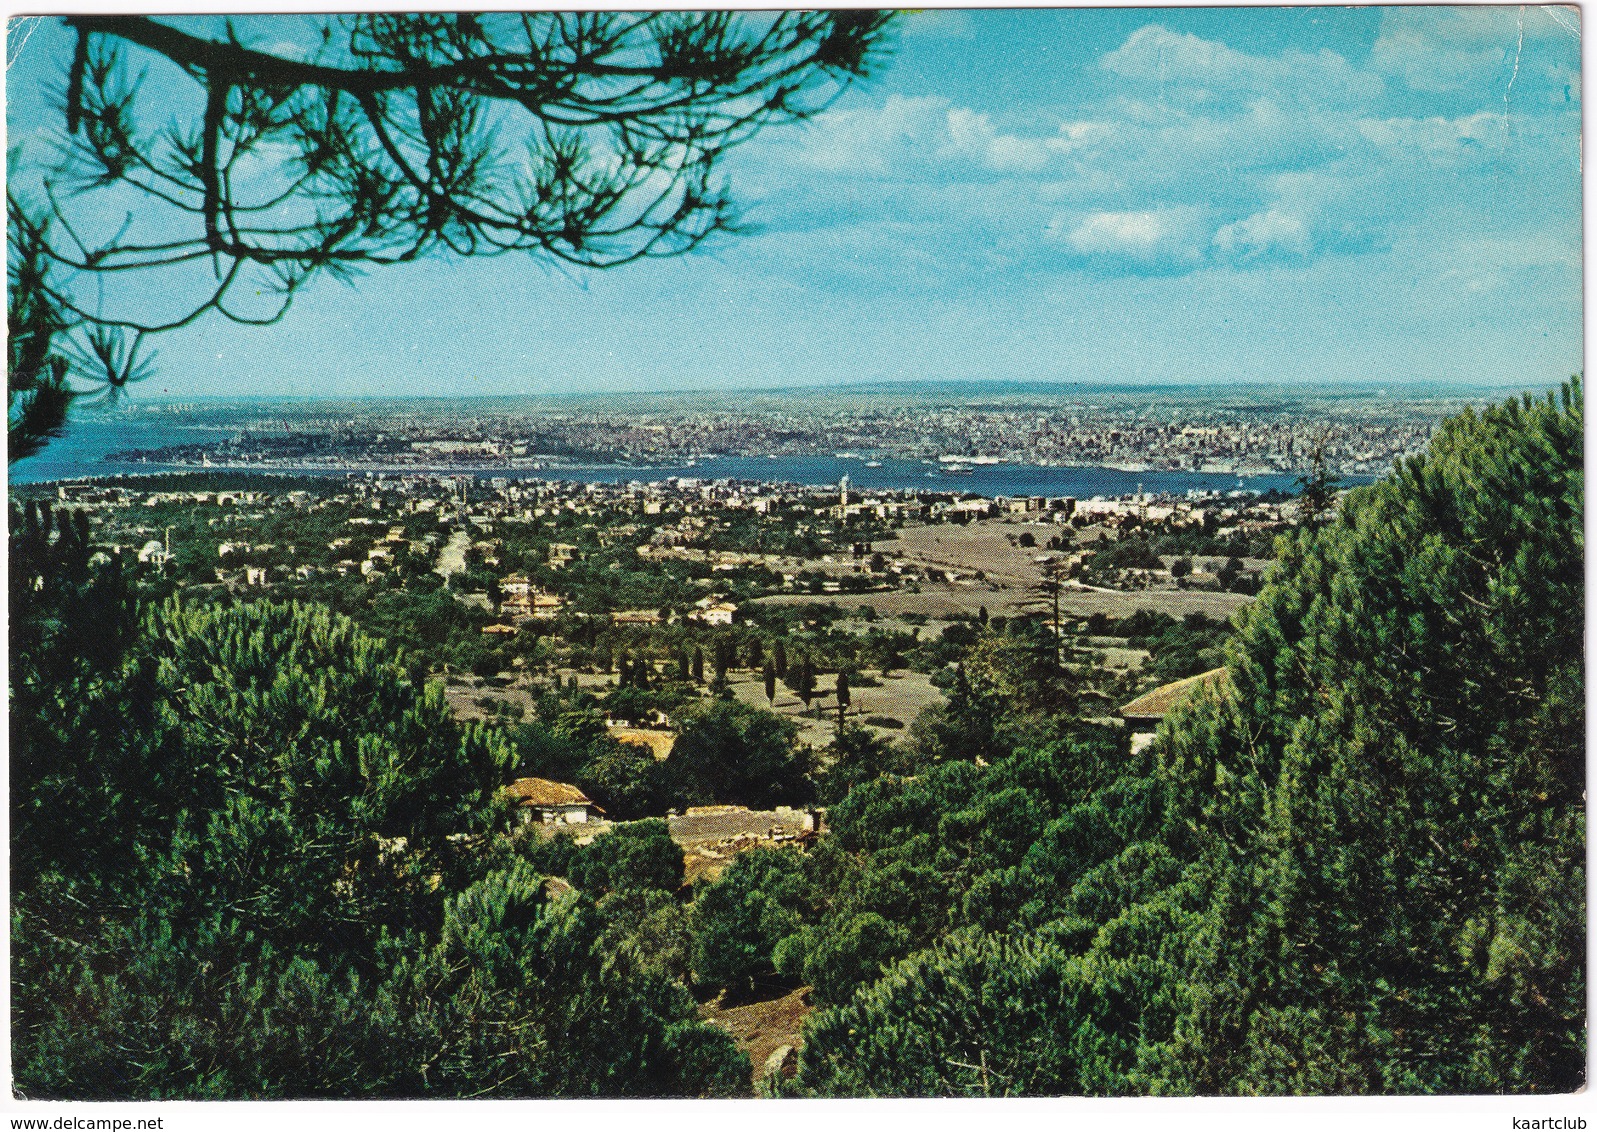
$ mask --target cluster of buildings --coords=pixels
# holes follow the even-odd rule
[[[1309,468],[1317,452],[1330,469],[1345,474],[1378,474],[1389,469],[1394,458],[1422,450],[1440,414],[1432,404],[1391,404],[1379,413],[1306,412],[1301,405],[1269,412],[1211,407],[1173,398],[1164,390],[1158,399],[1050,402],[1042,405],[887,405],[864,407],[665,413],[632,417],[598,412],[539,419],[540,429],[556,428],[570,444],[602,448],[630,461],[683,461],[711,454],[801,456],[820,451],[856,450],[901,459],[1122,467],[1131,470],[1168,469],[1244,474],[1299,473]]]
[[[286,490],[166,490],[158,477],[55,485],[60,503],[86,510],[102,528],[97,542],[137,553],[140,561],[162,567],[174,557],[170,533],[138,523],[139,510],[165,504],[215,510],[215,580],[234,589],[331,574],[381,582],[405,560],[408,569],[449,571],[447,550],[471,550],[486,568],[501,567],[502,524],[526,524],[565,529],[592,526],[601,545],[621,544],[635,552],[640,563],[676,558],[700,562],[713,573],[763,567],[788,586],[805,585],[820,593],[949,581],[946,569],[879,553],[849,532],[859,524],[958,523],[1009,515],[1047,524],[1208,523],[1220,533],[1290,519],[1291,504],[1249,503],[1244,516],[1235,500],[1154,498],[980,497],[960,493],[854,489],[846,477],[834,489],[683,477],[652,482],[596,483],[429,474],[353,473],[343,476],[279,481],[271,486],[305,483]],[[551,621],[569,610],[569,595],[516,569],[500,576],[496,611],[507,624],[485,630],[509,635],[526,621]],[[828,550],[806,556],[724,548],[726,524],[746,526],[748,517],[823,537]],[[271,513],[313,513],[330,508],[341,510],[343,534],[315,546],[260,537],[257,531]],[[708,625],[732,625],[738,616],[736,604],[709,595],[685,616]],[[575,542],[550,541],[543,564],[552,572],[567,570],[583,556]],[[617,624],[658,624],[660,610],[617,610],[610,615]]]
[[[242,429],[227,441],[118,453],[126,461],[210,467],[421,470],[427,468],[504,468],[519,473],[554,470],[566,464],[674,464],[717,455],[792,457],[847,451],[900,459],[1121,467],[1249,474],[1306,472],[1317,460],[1339,474],[1382,474],[1396,458],[1422,451],[1438,421],[1467,402],[1461,398],[1388,397],[1384,393],[1308,395],[1296,390],[1246,394],[1198,390],[1099,391],[1061,385],[1056,392],[949,400],[923,396],[820,394],[800,401],[745,398],[733,409],[727,400],[643,399],[623,408],[603,405],[492,411],[385,406],[359,409],[347,418],[328,418],[325,412],[285,405],[271,414],[213,411],[218,424]]]

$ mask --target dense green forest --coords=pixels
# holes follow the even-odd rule
[[[617,863],[618,836],[555,863],[583,883],[583,894],[557,898],[546,877],[502,836],[495,794],[514,768],[515,752],[495,730],[458,725],[416,667],[326,609],[264,604],[228,610],[163,605],[139,614],[123,598],[114,569],[90,577],[70,523],[52,540],[35,512],[20,522],[12,543],[13,1056],[16,1087],[27,1096],[174,1097],[572,1095],[721,1095],[746,1087],[748,1062],[723,1032],[698,1022],[684,984],[647,944],[648,918],[634,906],[669,903],[681,881],[681,852],[661,832]]]
[[[855,789],[832,813],[833,838],[804,864],[818,925],[774,943],[773,963],[797,961],[829,1005],[811,1020],[792,1093],[869,1095],[1566,1092],[1585,1084],[1585,973],[1582,407],[1578,382],[1556,399],[1516,402],[1447,422],[1424,457],[1404,462],[1387,481],[1347,494],[1333,524],[1288,538],[1263,596],[1245,613],[1228,653],[1229,685],[1168,719],[1161,743],[1129,759],[1113,733],[1077,724],[1049,743],[1020,743],[984,768],[953,759],[912,779],[883,778]]]
[[[799,1096],[1568,1092],[1585,1084],[1583,413],[1578,381],[1557,396],[1464,413],[1383,482],[1345,493],[1333,519],[1282,536],[1266,585],[1227,639],[1214,623],[1141,616],[1118,628],[1150,647],[1164,679],[1224,662],[1230,677],[1165,720],[1159,741],[1137,753],[1037,619],[972,621],[930,654],[948,695],[895,744],[845,726],[816,763],[771,713],[715,699],[689,710],[671,760],[656,765],[618,750],[581,696],[547,694],[535,718],[505,729],[457,723],[418,663],[317,604],[204,605],[137,601],[118,562],[91,569],[86,527],[36,506],[11,515],[13,1053],[17,1088],[31,1097],[730,1095],[748,1092],[752,1068],[724,1031],[698,1021],[694,1000],[808,985],[814,1004],[795,1075],[761,1081],[764,1092]],[[743,852],[715,879],[684,887],[682,854],[657,819],[627,823],[585,845],[517,833],[496,788],[524,772],[581,775],[636,817],[694,801],[829,802],[829,833],[809,848]]]

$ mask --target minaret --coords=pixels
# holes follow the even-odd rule
[[[849,478],[845,473],[840,480],[840,505],[846,507],[849,502],[848,496]]]

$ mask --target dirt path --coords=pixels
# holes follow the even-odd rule
[[[465,553],[470,545],[470,537],[465,531],[455,531],[441,550],[434,571],[446,578],[453,574],[465,572]]]

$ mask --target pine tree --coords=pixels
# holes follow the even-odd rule
[[[937,751],[991,747],[980,766],[958,761],[861,782],[828,809],[829,839],[813,856],[822,915],[783,947],[789,970],[838,975],[838,994],[809,1020],[795,1092],[838,1095],[982,1095],[999,1091],[1088,1094],[1569,1092],[1585,1084],[1583,413],[1578,380],[1553,398],[1520,400],[1445,422],[1424,456],[1402,462],[1388,480],[1348,492],[1334,518],[1287,535],[1261,598],[1240,616],[1224,682],[1200,691],[1168,718],[1158,743],[1129,757],[1119,739],[1019,744],[1008,738],[1028,697],[1023,656],[985,638],[955,674]],[[885,924],[861,923],[852,947],[848,918],[875,913]]]
[[[720,169],[729,151],[767,126],[806,121],[878,60],[893,16],[873,11],[781,12],[746,20],[730,13],[595,12],[388,13],[287,19],[270,33],[109,13],[63,17],[76,42],[58,74],[61,152],[35,166],[14,152],[15,183],[42,182],[35,191],[8,194],[11,460],[56,434],[67,408],[66,371],[113,394],[147,373],[148,339],[218,312],[262,326],[283,319],[299,289],[323,273],[346,280],[363,268],[449,255],[522,253],[536,260],[597,269],[690,252],[740,224]],[[109,208],[127,221],[88,249],[78,236]],[[153,66],[172,78],[159,88],[127,79]],[[107,288],[111,278],[135,279],[131,288]],[[137,233],[161,229],[159,244]],[[165,307],[147,298],[167,291]]]
[[[1190,816],[1204,833],[1202,867],[1221,881],[1231,903],[1211,902],[1209,916],[1238,916],[1238,946],[1192,974],[1200,986],[1226,986],[1249,956],[1270,956],[1271,978],[1248,996],[1218,996],[1213,1011],[1172,1054],[1195,1086],[1282,1092],[1312,1086],[1329,1061],[1357,1087],[1373,1091],[1568,1090],[1584,1075],[1583,821],[1584,761],[1582,604],[1583,415],[1579,381],[1541,402],[1528,398],[1445,422],[1425,455],[1401,462],[1391,479],[1348,495],[1336,519],[1287,543],[1272,584],[1243,618],[1229,696],[1172,729],[1170,758]]]
[[[1299,526],[1308,529],[1315,529],[1334,508],[1340,477],[1330,470],[1325,459],[1325,438],[1321,436],[1312,447],[1310,468],[1306,473],[1298,477],[1296,483],[1299,489]]]
[[[303,606],[186,607],[172,602],[151,612],[104,660],[62,655],[72,637],[31,631],[13,661],[25,688],[42,672],[101,670],[73,687],[78,702],[13,697],[14,834],[40,840],[13,844],[13,1060],[16,1085],[29,1095],[86,1098],[536,1095],[723,1095],[740,1090],[749,1068],[725,1035],[696,1022],[687,992],[635,956],[605,944],[606,924],[583,897],[550,902],[538,872],[485,848],[505,817],[498,793],[517,757],[497,730],[456,722],[441,691],[410,661],[325,609]],[[20,524],[24,562],[67,551],[39,520]],[[110,603],[92,610],[101,636],[114,639],[125,620]],[[64,592],[49,620],[70,609]]]
[[[786,718],[733,699],[711,699],[683,710],[679,717],[680,729],[668,760],[659,766],[672,794],[681,804],[736,803],[759,809],[808,801],[813,792],[809,751],[798,744],[796,724]]]

